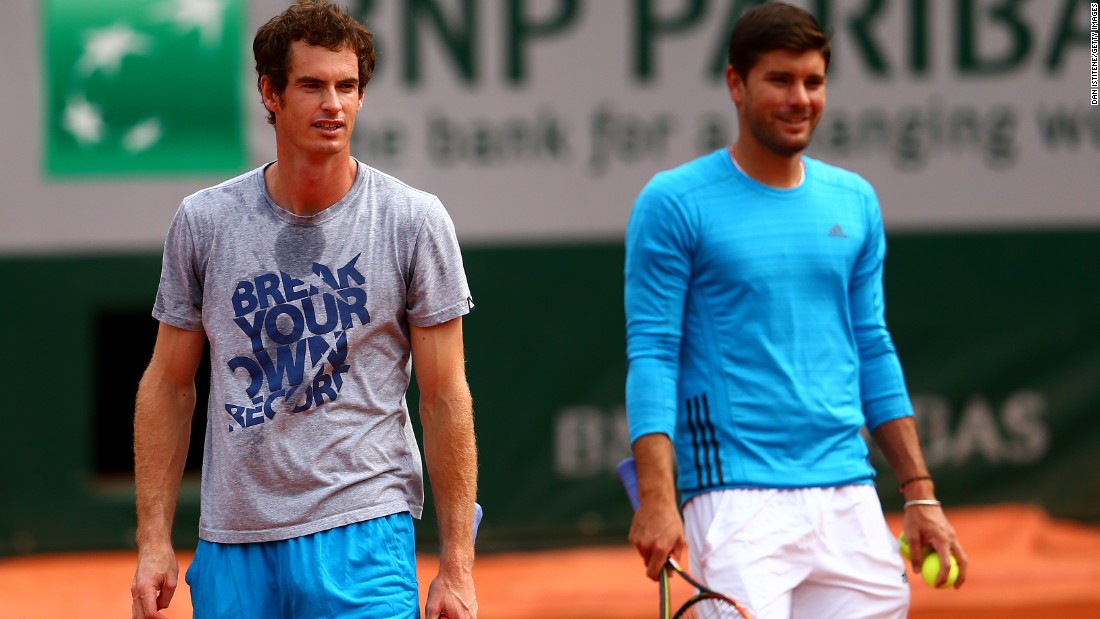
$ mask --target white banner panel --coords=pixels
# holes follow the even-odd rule
[[[380,66],[369,86],[352,149],[358,157],[444,199],[464,240],[493,243],[554,242],[620,238],[634,197],[651,175],[734,139],[736,114],[721,77],[730,25],[749,0],[348,0],[347,7],[376,31]],[[877,186],[890,230],[988,229],[1100,225],[1100,110],[1091,97],[1096,3],[1083,0],[803,0],[834,32],[827,108],[809,154],[861,173]],[[111,174],[98,169],[76,176],[46,171],[58,120],[50,102],[58,98],[51,55],[58,29],[52,8],[73,0],[18,1],[6,7],[0,38],[26,52],[25,62],[5,62],[5,83],[21,85],[0,90],[4,189],[0,211],[0,252],[144,248],[159,246],[172,213],[183,195],[231,175],[203,172]],[[264,123],[251,69],[250,44],[256,27],[288,3],[275,0],[252,0],[241,32],[221,40],[241,40],[240,91],[208,93],[209,98],[243,97],[245,149],[249,168],[274,156],[272,129]],[[172,66],[165,66],[164,81],[131,92],[152,112],[172,102]],[[157,31],[134,24],[145,46],[120,59],[119,76],[156,51]],[[196,0],[162,0],[149,6],[185,7]],[[131,0],[99,0],[97,5],[133,6]],[[72,37],[92,36],[69,24]],[[219,0],[228,12],[235,0]]]

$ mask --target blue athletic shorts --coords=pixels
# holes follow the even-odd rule
[[[195,619],[285,619],[420,618],[418,587],[416,574],[413,520],[408,511],[290,539],[262,543],[228,544],[200,541],[194,558],[186,574],[186,581],[190,586]]]

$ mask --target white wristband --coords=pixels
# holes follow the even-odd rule
[[[912,506],[941,506],[941,501],[934,499],[916,499],[914,500],[910,500],[905,502],[903,507],[908,508]]]

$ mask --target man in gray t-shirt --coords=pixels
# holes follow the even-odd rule
[[[195,399],[194,375],[207,340],[210,346],[211,384],[203,462],[199,548],[188,574],[196,617],[251,616],[415,616],[418,604],[411,520],[421,516],[424,495],[421,460],[405,398],[414,366],[418,380],[427,463],[439,515],[442,561],[428,594],[427,617],[476,617],[471,536],[476,467],[471,400],[464,373],[461,317],[473,308],[453,225],[440,201],[350,157],[350,136],[375,59],[369,31],[329,3],[298,3],[260,29],[254,42],[260,91],[276,133],[278,160],[184,199],[169,230],[153,316],[161,323],[152,359],[139,387],[135,419],[135,474],[138,505],[138,564],[132,589],[134,617],[159,617],[177,586],[178,568],[169,537]]]

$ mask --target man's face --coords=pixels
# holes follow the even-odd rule
[[[362,104],[362,96],[359,89],[358,64],[356,53],[347,47],[336,52],[297,40],[291,44],[287,86],[281,95],[273,92],[265,77],[264,92],[265,104],[276,116],[276,134],[280,148],[288,148],[302,155],[333,155],[350,151],[350,139],[357,114]]]
[[[748,130],[748,137],[767,149],[782,156],[795,156],[807,147],[825,106],[826,94],[825,59],[819,51],[794,52],[785,50],[774,50],[762,54],[745,79],[727,66],[727,82],[731,98],[738,107],[742,130]]]

